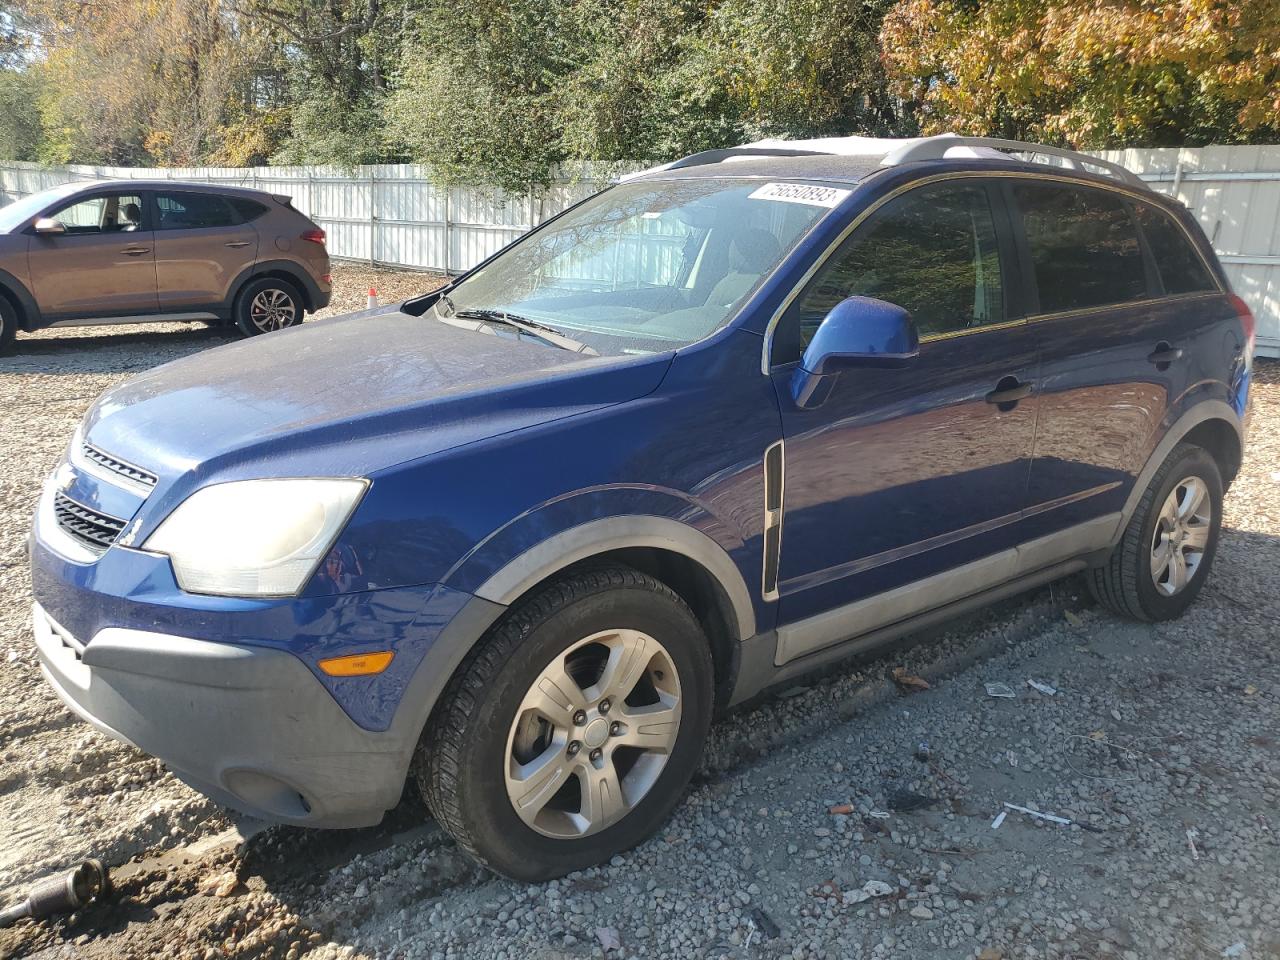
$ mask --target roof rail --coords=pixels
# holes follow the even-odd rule
[[[1086,167],[1094,167],[1127,184],[1145,189],[1151,189],[1138,175],[1119,164],[1063,148],[1006,139],[944,134],[908,141],[889,152],[882,161],[883,166],[893,166],[909,162],[945,159],[946,152],[955,147],[985,148],[1002,151],[1063,158],[1071,168],[1084,171]]]

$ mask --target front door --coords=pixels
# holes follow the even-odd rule
[[[916,188],[888,202],[863,223],[818,273],[784,315],[776,332],[773,376],[782,412],[784,440],[784,496],[778,584],[779,624],[793,623],[1005,550],[1016,543],[1035,431],[1037,358],[1026,325],[1011,302],[1008,278],[1009,243],[1000,193],[979,179],[956,179]],[[838,374],[819,406],[800,406],[791,387],[801,353],[821,319],[839,301],[857,294],[895,303],[911,311],[921,338],[920,356],[900,368],[859,368]]]
[[[54,234],[31,234],[28,250],[28,262],[33,292],[45,320],[99,318],[150,314],[157,310],[154,237],[144,220],[142,197],[130,190],[106,190],[79,197],[43,215],[62,224],[66,232]]]
[[[243,218],[232,201],[221,195],[174,189],[155,192],[156,228],[156,270],[161,308],[175,311],[215,310],[222,306],[229,293],[232,282],[257,260],[259,238],[257,230]]]

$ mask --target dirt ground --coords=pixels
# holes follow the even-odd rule
[[[1127,623],[1095,608],[1077,579],[1069,579],[771,696],[718,722],[697,780],[661,835],[603,867],[538,887],[515,884],[477,870],[430,821],[412,792],[379,828],[337,833],[266,827],[237,819],[176,781],[162,765],[93,731],[66,711],[41,681],[31,647],[24,539],[38,490],[86,408],[101,391],[138,370],[226,342],[227,336],[195,326],[66,329],[19,339],[19,354],[0,360],[0,871],[0,905],[36,880],[93,854],[114,867],[117,889],[105,902],[61,920],[0,930],[0,958],[502,958],[968,958],[1280,958],[1280,362],[1258,362],[1253,429],[1245,468],[1230,493],[1217,567],[1198,604],[1179,622],[1156,626]],[[369,284],[388,302],[429,288],[439,278],[339,265],[333,312],[362,308]],[[905,694],[888,677],[895,666],[926,679],[930,689]],[[1065,824],[1004,807],[1005,802],[1067,819]],[[988,682],[1005,683],[1013,698],[988,697]]]

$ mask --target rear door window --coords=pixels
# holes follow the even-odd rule
[[[179,192],[167,193],[158,191],[156,198],[158,217],[158,230],[210,228],[236,225],[242,222],[239,213],[221,196],[195,193]]]
[[[1022,219],[1038,291],[1040,312],[1044,314],[1094,308],[1142,299],[1149,296],[1145,264],[1135,222],[1124,199],[1118,195],[1090,188],[1038,183],[1017,185],[1013,190]]]
[[[1182,294],[1218,290],[1217,283],[1184,231],[1173,219],[1171,215],[1147,203],[1136,203],[1135,207],[1139,223],[1158,270],[1166,294]]]

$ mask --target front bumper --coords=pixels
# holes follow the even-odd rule
[[[163,759],[181,779],[219,802],[263,819],[316,827],[350,827],[374,824],[400,799],[414,744],[395,732],[377,733],[358,728],[300,660],[285,652],[123,628],[103,628],[87,643],[65,631],[37,602],[33,610],[35,637],[42,673],[71,709],[107,734]]]

